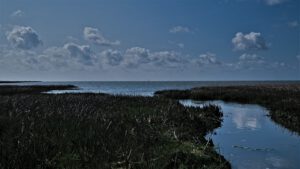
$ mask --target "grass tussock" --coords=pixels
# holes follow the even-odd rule
[[[156,95],[174,99],[183,99],[206,100],[220,100],[232,102],[246,103],[250,103],[262,105],[270,110],[270,115],[271,119],[294,132],[300,133],[300,85],[295,84],[293,85],[267,85],[245,86],[239,86],[217,87],[206,87],[196,88],[189,90],[172,90],[160,91],[156,92]]]
[[[221,156],[216,153],[211,143],[204,139],[206,133],[213,130],[221,125],[222,114],[217,106],[207,106],[203,108],[184,107],[178,101],[157,97],[142,97],[114,96],[103,94],[37,94],[45,88],[31,87],[32,95],[28,91],[15,94],[16,88],[9,95],[7,91],[0,94],[0,168],[11,169],[41,169],[64,168],[76,169],[117,168],[164,168],[168,169],[179,168],[230,168],[230,164]],[[18,92],[26,89],[17,89]]]

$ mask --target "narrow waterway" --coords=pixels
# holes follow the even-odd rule
[[[201,106],[208,104],[214,104],[220,106],[224,114],[222,126],[214,131],[214,134],[207,135],[208,138],[211,137],[217,150],[221,154],[228,160],[230,161],[234,169],[300,169],[300,135],[294,134],[275,123],[268,117],[268,110],[261,106],[248,104],[226,103],[222,101],[206,101],[180,100],[181,103],[186,106]]]

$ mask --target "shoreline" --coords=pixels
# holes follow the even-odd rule
[[[288,85],[284,84],[274,84],[272,85],[257,85],[235,86],[225,86],[203,87],[195,88],[187,90],[164,90],[155,92],[156,97],[157,96],[174,99],[188,99],[205,101],[208,100],[221,100],[227,102],[235,102],[243,104],[247,103],[252,104],[257,104],[267,108],[270,112],[270,117],[273,121],[289,130],[298,134],[300,134],[300,84],[292,84]]]

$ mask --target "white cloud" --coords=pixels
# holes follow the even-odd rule
[[[40,52],[29,50],[22,50],[14,49],[10,47],[0,47],[0,67],[4,70],[12,70],[10,71],[19,70],[28,70],[51,71],[73,70],[94,69],[99,68],[99,62],[98,57],[88,46],[84,45],[79,45],[71,43],[68,43],[61,47],[50,47]]]
[[[103,65],[108,66],[116,66],[120,65],[120,64],[123,59],[122,53],[120,51],[109,49],[103,51],[100,53],[100,57],[103,59],[101,61]]]
[[[286,1],[287,0],[264,0],[266,4],[271,6],[280,4]]]
[[[264,58],[255,54],[244,54],[240,56],[239,59],[241,61],[254,61],[263,60]]]
[[[44,70],[59,69],[59,70],[67,68],[69,68],[72,63],[73,63],[69,53],[66,49],[59,47],[51,47],[41,52],[43,53],[34,58],[37,62],[38,64],[35,65],[41,65],[39,68],[39,69]]]
[[[22,17],[24,14],[24,12],[20,10],[16,10],[18,11],[14,11],[11,15],[13,17]]]
[[[134,47],[126,50],[121,64],[128,68],[136,68],[142,65],[144,66],[146,65],[150,66],[163,67],[168,67],[170,68],[184,65],[187,61],[182,57],[182,55],[176,52],[172,51],[164,51],[150,52],[150,50],[144,48],[138,47]]]
[[[298,21],[293,21],[291,22],[290,23],[289,21],[288,26],[294,28],[299,27],[299,25],[300,25]]]
[[[35,30],[34,31],[31,27],[19,26],[14,26],[14,28],[9,32],[7,32],[6,37],[7,35],[7,40],[14,46],[17,48],[24,49],[29,49],[37,47],[40,45],[42,45],[42,41],[40,40],[38,35]]]
[[[246,69],[266,68],[268,63],[266,61],[265,63],[264,57],[259,56],[255,54],[250,54],[244,53],[246,54],[243,54],[239,57],[237,62],[234,62],[225,64],[228,68],[239,69],[239,70]]]
[[[169,31],[171,33],[187,33],[191,32],[189,28],[188,27],[180,26],[174,26],[176,27],[172,27]]]
[[[66,43],[63,48],[67,50],[70,54],[71,57],[78,59],[78,61],[84,64],[88,65],[92,65],[94,64],[93,60],[95,59],[95,56],[88,45],[80,45],[73,43]]]
[[[286,64],[285,62],[279,61],[267,61],[264,57],[256,55],[257,54],[251,54],[245,53],[238,58],[240,59],[236,62],[226,64],[227,67],[230,68],[241,70],[252,70],[257,69],[261,70],[274,69],[274,70],[288,68],[293,69],[295,68],[291,65]]]
[[[197,64],[201,66],[206,65],[220,65],[221,63],[221,62],[217,60],[216,54],[208,52],[209,53],[202,54],[195,60],[193,61]]]
[[[300,54],[295,57],[300,61]]]
[[[110,67],[135,69],[140,68],[147,68],[151,69],[158,68],[170,68],[180,66],[185,66],[187,59],[183,58],[181,54],[173,51],[160,51],[151,53],[148,49],[139,47],[132,47],[123,52],[111,49],[107,49],[99,53],[95,53],[88,45],[79,45],[75,43],[67,43],[60,47],[50,47],[40,52],[29,50],[17,50],[10,47],[0,48],[0,67],[4,69],[11,70],[31,69],[32,70],[50,71],[55,70],[59,71],[68,70],[94,70],[104,68],[110,68]]]
[[[126,70],[135,69],[139,71],[147,70],[151,71],[158,70],[166,70],[169,68],[176,68],[176,70],[196,70],[206,68],[209,70],[213,70],[217,69],[226,71],[232,69],[244,70],[251,69],[249,70],[257,69],[261,70],[272,69],[291,68],[291,66],[283,62],[273,61],[266,61],[263,57],[253,54],[242,54],[236,62],[226,63],[218,60],[216,54],[210,53],[202,54],[195,58],[172,51],[160,51],[152,52],[149,50],[144,48],[138,47],[129,48],[124,52],[118,50],[108,49],[96,54],[88,45],[80,45],[73,43],[68,43],[60,47],[50,47],[40,52],[29,50],[20,50],[9,47],[0,47],[0,66],[2,71],[16,72],[25,70],[53,71],[92,70],[112,69],[117,70]],[[297,57],[300,62],[300,56]],[[209,69],[213,67],[215,69]]]
[[[239,57],[239,61],[238,64],[244,66],[244,67],[248,67],[253,66],[266,64],[265,63],[264,57],[259,56],[255,54],[244,54]]]
[[[107,40],[97,28],[87,27],[85,27],[83,33],[84,37],[86,40],[98,45],[103,46],[108,46],[119,45],[120,43],[120,41],[116,40],[118,41],[111,41]]]
[[[264,50],[268,49],[268,46],[265,41],[261,34],[262,33],[251,32],[248,34],[244,34],[240,32],[238,32],[232,40],[233,45],[235,50],[245,51],[254,50]]]
[[[186,62],[179,53],[172,51],[158,51],[160,52],[155,52],[150,54],[150,59],[151,63],[157,66],[176,67],[181,65],[185,63]]]
[[[61,47],[52,47],[45,49],[42,53],[38,55],[34,58],[32,59],[35,59],[37,63],[36,65],[40,65],[39,70],[82,70],[95,69],[100,68],[98,56],[94,53],[88,45],[80,45],[73,43],[67,43]]]
[[[35,65],[28,64],[30,63],[28,62],[30,58],[34,58],[36,56],[36,52],[35,51],[27,50],[22,50],[14,49],[10,47],[6,46],[0,46],[0,63],[1,71],[5,71],[4,70],[12,72],[15,71],[26,70],[31,68]]]
[[[150,53],[151,52],[147,49],[139,47],[132,47],[134,48],[130,48],[125,51],[123,63],[126,67],[132,68],[137,67],[141,64],[149,63],[150,59],[149,57]]]

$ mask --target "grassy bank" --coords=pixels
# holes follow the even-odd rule
[[[10,93],[7,87],[0,87],[0,123],[0,168],[10,169],[59,168],[92,168],[176,168],[230,168],[229,163],[221,156],[216,153],[211,142],[206,141],[204,137],[206,133],[213,130],[221,125],[222,114],[217,106],[207,106],[203,108],[186,108],[175,100],[156,97],[143,97],[113,96],[105,94],[62,94],[58,95],[40,94],[39,92],[52,89],[43,87],[15,87]]]
[[[217,87],[206,87],[196,88],[189,90],[176,90],[160,91],[156,92],[156,95],[164,96],[164,97],[176,99],[183,99],[206,100],[220,100],[233,102],[246,103],[250,103],[262,105],[270,110],[270,115],[271,119],[294,132],[300,133],[300,84],[288,85],[267,85],[245,86],[239,86]]]

